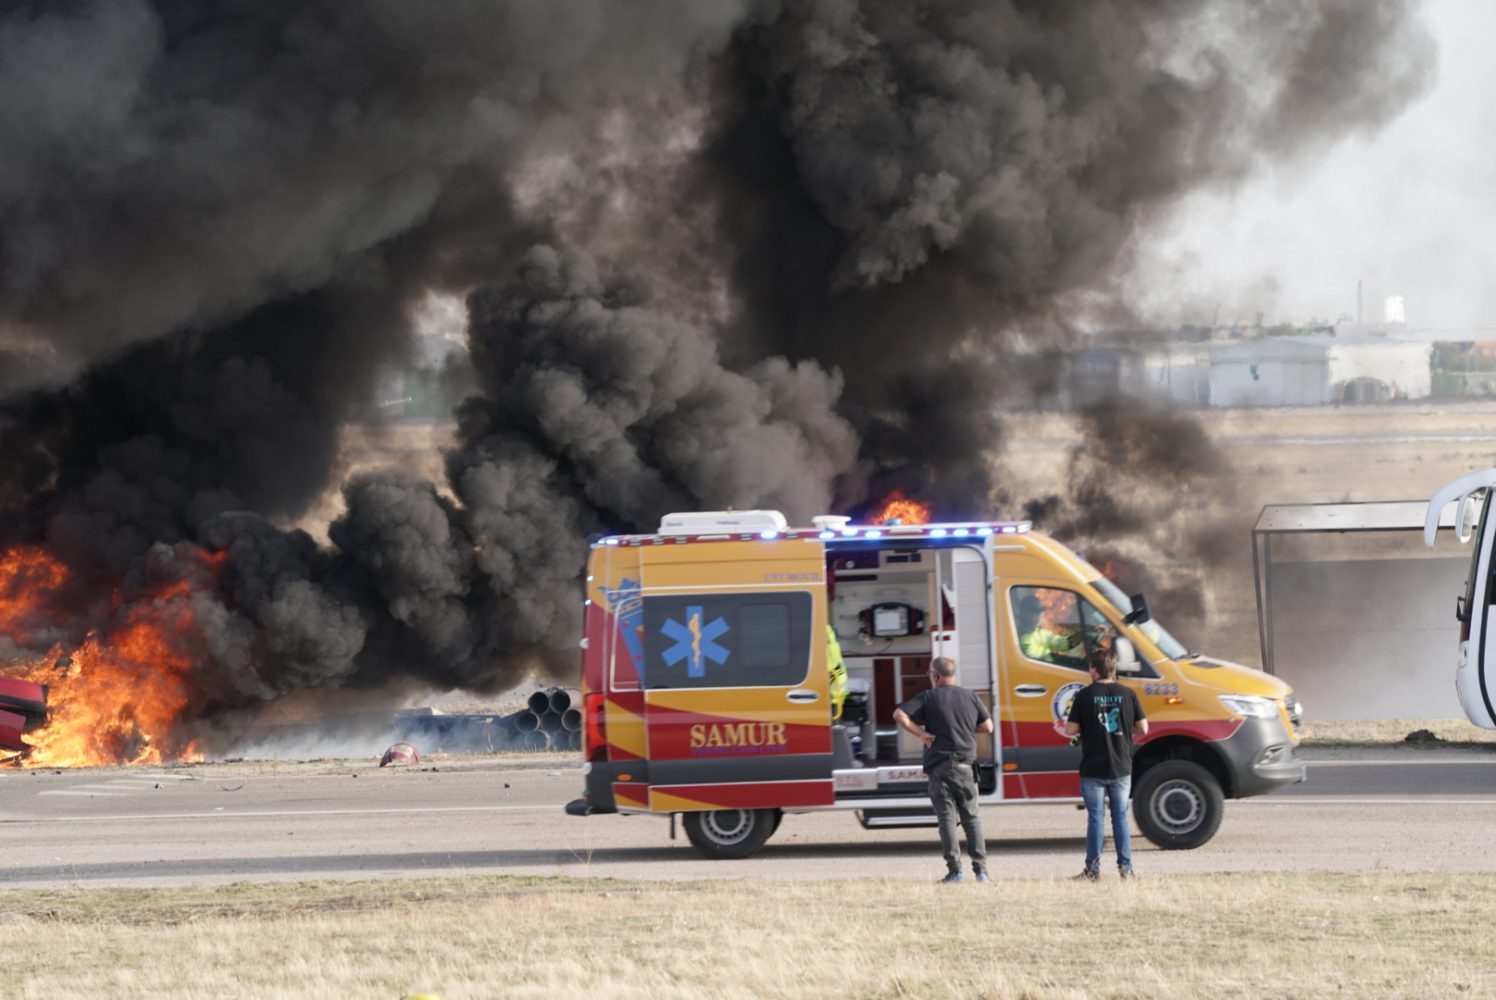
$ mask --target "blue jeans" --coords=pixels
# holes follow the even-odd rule
[[[1086,870],[1099,871],[1103,840],[1103,827],[1105,803],[1110,802],[1113,838],[1119,869],[1132,869],[1128,817],[1131,775],[1111,779],[1082,777],[1080,783],[1088,818],[1086,842]]]

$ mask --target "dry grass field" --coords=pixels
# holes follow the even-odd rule
[[[1496,961],[1490,956],[1488,929],[1496,919],[1496,876],[1205,876],[1095,885],[1050,879],[947,886],[884,882],[634,884],[599,880],[506,878],[146,891],[90,890],[46,895],[0,892],[0,974],[8,997],[217,998],[344,997],[539,998],[858,997],[978,997],[1017,1000],[1355,997],[1359,999],[1496,996]]]
[[[1227,464],[1230,492],[1220,494],[1221,505],[1255,514],[1263,504],[1424,499],[1447,480],[1496,461],[1496,402],[1471,401],[1439,404],[1425,403],[1204,411],[1190,412]],[[1024,461],[1004,463],[1005,482],[1014,496],[1040,495],[1065,488],[1066,449],[1079,439],[1080,426],[1072,415],[1063,413],[1013,414],[1004,419],[1011,443],[1009,454],[1022,454]]]

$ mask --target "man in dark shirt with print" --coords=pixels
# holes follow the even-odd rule
[[[1092,684],[1074,695],[1065,729],[1066,736],[1080,736],[1082,755],[1079,769],[1081,792],[1088,816],[1085,869],[1076,879],[1096,882],[1099,878],[1105,807],[1110,804],[1114,844],[1121,878],[1133,878],[1128,813],[1131,784],[1133,739],[1147,734],[1148,724],[1135,691],[1116,682],[1117,656],[1112,649],[1093,651],[1089,663]]]
[[[922,740],[924,746],[923,763],[948,871],[942,882],[961,882],[963,878],[956,828],[957,816],[965,833],[967,850],[971,857],[976,881],[988,882],[985,845],[977,803],[978,791],[974,770],[976,733],[992,733],[995,727],[989,711],[974,694],[960,687],[956,680],[956,662],[946,657],[937,657],[930,663],[931,688],[913,697],[895,710],[894,717],[899,726]]]

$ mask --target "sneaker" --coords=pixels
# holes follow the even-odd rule
[[[1073,881],[1080,881],[1099,882],[1099,870],[1086,868],[1079,874],[1073,877]]]
[[[990,877],[986,870],[977,870],[974,874],[975,881],[979,883],[990,883]]]
[[[1136,877],[1133,868],[1129,866],[1119,867],[1119,875],[1122,880],[1127,881],[1134,880]]]
[[[945,877],[940,880],[940,884],[951,883],[960,883],[964,881],[964,877],[961,871],[954,871],[948,873]]]

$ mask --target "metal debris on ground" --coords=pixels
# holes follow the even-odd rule
[[[386,750],[379,764],[380,767],[391,766],[402,766],[420,763],[420,754],[416,747],[409,743],[401,742],[393,745]]]

